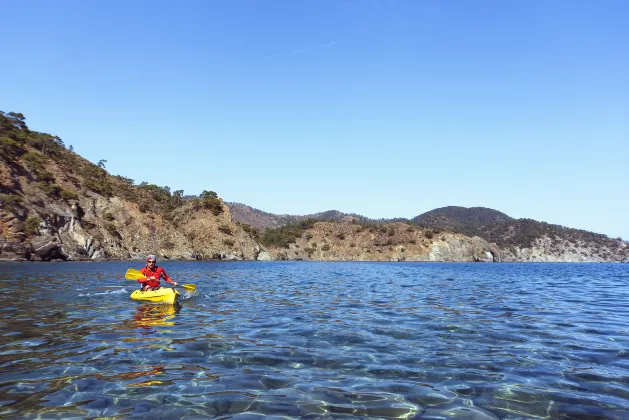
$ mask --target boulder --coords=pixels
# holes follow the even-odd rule
[[[62,251],[61,243],[56,236],[48,235],[41,235],[31,239],[32,251],[31,259],[34,260],[33,255],[44,261],[49,261],[53,259],[60,259],[64,260],[68,258]]]

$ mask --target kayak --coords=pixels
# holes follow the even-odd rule
[[[162,287],[157,290],[153,291],[146,291],[136,290],[130,294],[131,299],[138,300],[173,304],[177,300],[180,295],[178,291],[172,288]]]

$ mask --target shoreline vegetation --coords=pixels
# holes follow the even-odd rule
[[[348,214],[333,210],[304,216],[276,215],[264,212],[239,203],[225,203],[216,192],[207,189],[197,196],[144,181],[138,183],[124,176],[109,174],[104,158],[94,164],[81,157],[58,136],[29,130],[23,114],[0,112],[0,261],[123,261],[142,260],[146,254],[156,254],[163,260],[255,261],[286,260],[324,261],[509,262],[629,262],[629,244],[622,239],[527,219],[514,219],[496,210],[481,207],[469,208],[451,206],[433,210],[409,219],[401,218],[373,220],[357,214]]]

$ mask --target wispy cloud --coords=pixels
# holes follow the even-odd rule
[[[310,51],[329,48],[335,45],[337,41],[333,40],[332,40],[324,44],[318,44],[308,45],[300,48],[294,49],[290,52],[295,53],[304,53]]]
[[[298,48],[293,49],[283,53],[276,53],[266,57],[273,58],[283,56],[290,54],[303,54],[309,52],[325,49],[331,48],[337,44],[335,40],[331,40],[326,43],[313,44],[302,46]]]

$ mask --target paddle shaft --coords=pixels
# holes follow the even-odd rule
[[[131,280],[136,280],[146,278],[146,276],[138,270],[132,269],[128,269],[125,275],[125,278]],[[196,289],[196,285],[192,284],[185,284],[181,285],[173,285],[173,287],[181,287],[185,290],[187,291],[194,292]],[[170,282],[165,282],[168,283]]]

